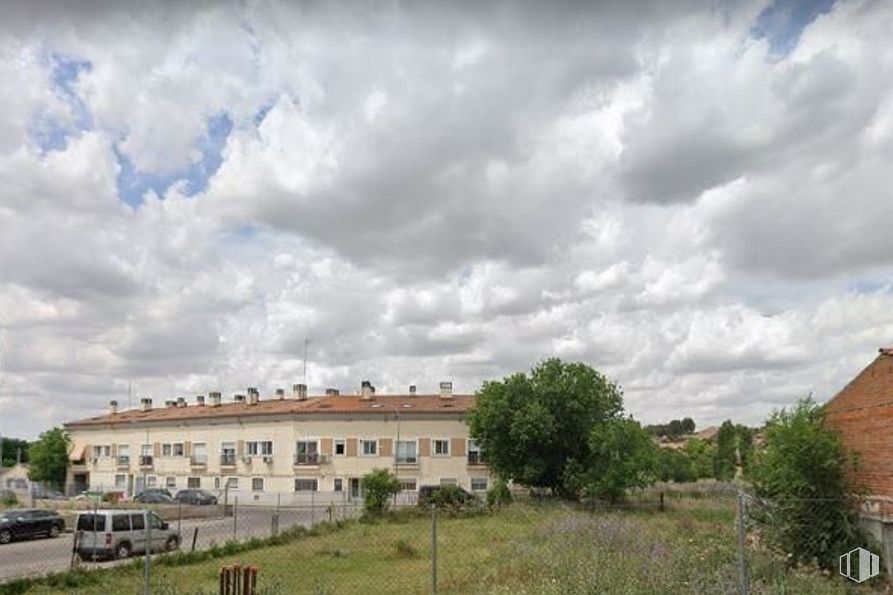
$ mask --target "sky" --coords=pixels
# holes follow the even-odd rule
[[[728,419],[751,424],[809,394],[826,401],[893,339],[893,201],[888,180],[893,149],[893,3],[866,1],[643,1],[633,2],[347,2],[4,3],[0,30],[0,434],[30,438],[58,423],[104,412],[110,400],[169,399],[221,390],[228,396],[256,385],[264,395],[302,381],[305,339],[311,393],[333,386],[352,393],[367,378],[381,391],[434,391],[442,379],[463,393],[552,357],[589,363],[623,387],[627,411],[647,424],[691,415],[701,427]]]

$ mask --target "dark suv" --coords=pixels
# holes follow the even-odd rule
[[[218,498],[214,495],[206,491],[199,489],[184,489],[176,493],[175,500],[184,504],[195,505],[213,505],[218,503]]]
[[[64,520],[56,511],[39,509],[25,509],[21,510],[10,510],[0,513],[0,544],[6,544],[15,539],[30,538],[41,536],[56,538],[63,531],[65,526]]]

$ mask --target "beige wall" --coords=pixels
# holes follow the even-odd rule
[[[345,491],[348,478],[359,477],[376,468],[394,469],[397,435],[402,440],[417,440],[418,465],[400,465],[398,476],[402,479],[416,479],[418,486],[437,484],[443,479],[454,479],[464,488],[471,489],[471,477],[488,478],[487,468],[467,465],[467,425],[460,419],[404,419],[400,421],[377,419],[273,419],[263,420],[234,420],[212,424],[200,421],[180,422],[179,426],[87,429],[69,428],[75,452],[87,446],[85,467],[73,467],[72,472],[89,471],[91,489],[114,489],[116,474],[130,474],[137,478],[144,474],[156,476],[157,486],[163,487],[167,476],[176,477],[176,489],[186,488],[188,477],[201,477],[201,488],[215,489],[215,478],[221,477],[220,488],[224,485],[227,477],[239,477],[239,492],[250,492],[252,477],[264,477],[264,492],[294,492],[294,478],[317,478],[320,492],[333,491],[335,478],[342,478]],[[188,443],[187,451],[194,450],[197,443],[207,444],[207,467],[194,467],[189,456],[171,457],[159,456],[162,443]],[[295,443],[300,440],[316,440],[323,459],[319,465],[294,466]],[[246,442],[273,440],[272,463],[266,463],[263,456],[248,457]],[[219,467],[222,442],[234,442],[237,446],[237,460],[235,469]],[[428,448],[428,439],[446,439],[450,444],[450,456],[434,456],[433,448]],[[120,444],[130,444],[130,466],[120,469],[114,457]],[[153,467],[144,471],[138,464],[143,443],[152,445]],[[363,456],[361,440],[378,440],[378,456]],[[95,445],[111,445],[111,456],[94,459],[92,449]],[[346,456],[334,456],[334,440],[345,439]]]

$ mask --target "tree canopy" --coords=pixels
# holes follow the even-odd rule
[[[28,455],[29,463],[29,478],[34,481],[50,482],[55,486],[60,487],[64,484],[66,477],[70,442],[69,438],[62,428],[56,427],[41,434],[38,440],[30,444]]]
[[[631,430],[623,417],[622,393],[619,387],[590,366],[582,363],[564,363],[558,358],[544,360],[527,374],[517,373],[498,381],[486,382],[479,392],[477,404],[468,417],[471,434],[487,452],[488,463],[496,475],[533,487],[544,487],[566,496],[577,496],[581,487],[582,477],[607,454],[598,448],[604,438],[617,446]],[[625,423],[617,434],[605,429],[605,425],[621,421]]]
[[[28,461],[28,455],[29,443],[24,440],[2,437],[0,441],[2,441],[2,461],[0,461],[0,465],[7,467],[15,464],[19,461],[26,464]]]

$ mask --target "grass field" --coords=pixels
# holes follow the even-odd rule
[[[511,506],[497,513],[463,518],[439,518],[437,530],[438,584],[440,593],[556,594],[577,593],[737,593],[736,541],[733,500],[672,500],[663,514],[653,508],[589,513],[558,504]],[[431,593],[431,520],[425,515],[373,524],[353,523],[323,535],[301,537],[292,542],[189,564],[155,565],[152,592],[159,595],[214,593],[218,572],[221,565],[240,563],[258,566],[262,594],[314,593],[369,593],[400,594]],[[751,593],[827,594],[853,592],[841,577],[785,569],[780,560],[752,551],[748,558],[752,574]],[[110,595],[135,595],[141,592],[141,570],[128,567],[100,573],[66,587],[33,586],[27,593],[76,593]]]

